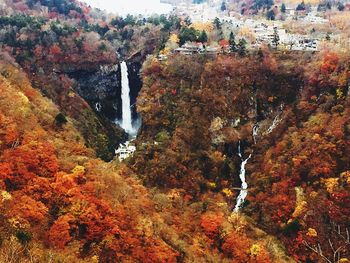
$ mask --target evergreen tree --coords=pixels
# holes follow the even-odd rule
[[[221,5],[221,11],[223,12],[227,10],[226,4],[224,0]]]
[[[179,42],[180,46],[181,46],[187,42],[193,42],[197,41],[201,33],[192,27],[190,28],[182,28],[180,31],[179,38]]]
[[[265,9],[269,10],[274,4],[274,1],[272,0],[254,0],[254,4],[253,4],[252,8],[256,10]]]
[[[273,46],[277,49],[277,46],[278,48],[280,38],[278,34],[278,30],[277,27],[274,27],[273,39],[272,42]]]
[[[286,11],[286,5],[283,3],[282,2],[281,8],[282,9],[280,9],[282,13],[285,13]]]
[[[221,23],[219,18],[217,16],[214,20],[214,22],[213,22],[215,27],[217,30],[221,30]]]
[[[304,11],[306,8],[304,1],[303,1],[299,4],[298,5],[296,8],[297,11]]]
[[[235,41],[235,36],[233,32],[231,32],[230,35],[229,39],[230,51],[232,52],[236,52],[237,50],[237,45]]]
[[[190,26],[192,23],[191,18],[188,16],[187,16],[184,21],[187,26]]]
[[[199,41],[202,43],[204,43],[208,42],[208,37],[205,31],[206,30],[203,30],[200,35],[199,37]]]
[[[245,39],[244,40],[243,38],[239,40],[237,50],[239,55],[243,57],[244,56],[245,56],[247,52],[246,47],[247,43]]]
[[[339,2],[337,7],[339,11],[343,11],[345,8],[344,4],[340,2]]]
[[[269,10],[266,15],[267,19],[270,20],[275,20],[275,14],[273,10]]]

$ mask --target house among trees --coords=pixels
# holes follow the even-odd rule
[[[204,49],[204,47],[202,43],[192,42],[186,42],[183,46],[178,48],[173,51],[176,53],[178,53],[187,55],[191,55],[201,53]]]
[[[173,53],[177,53],[185,55],[203,54],[213,55],[217,55],[220,51],[220,49],[216,47],[206,46],[205,47],[202,43],[192,42],[187,42],[181,47],[175,49]]]
[[[285,9],[285,14],[292,16],[296,15],[295,14],[295,8],[287,7]]]

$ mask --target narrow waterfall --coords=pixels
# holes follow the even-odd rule
[[[128,69],[127,65],[125,61],[120,64],[121,70],[121,83],[122,89],[121,93],[122,107],[122,119],[117,122],[124,130],[129,136],[129,140],[124,143],[120,144],[118,150],[117,148],[115,152],[118,156],[119,161],[122,161],[133,155],[137,148],[131,143],[136,137],[139,125],[135,125],[138,127],[134,127],[132,121],[132,112],[130,102],[130,89],[129,82]]]
[[[122,103],[122,115],[121,126],[129,135],[133,135],[135,132],[132,126],[132,117],[130,101],[130,91],[128,75],[128,70],[127,65],[125,61],[124,60],[121,64],[121,77],[122,91],[121,95]]]
[[[239,141],[238,148],[238,155],[242,160],[241,146],[241,141]]]
[[[239,140],[238,151],[238,155],[241,159],[242,161],[241,165],[240,172],[239,176],[242,183],[241,185],[241,189],[236,201],[236,206],[235,204],[234,212],[238,212],[241,207],[243,204],[248,193],[248,186],[246,182],[246,176],[245,178],[246,172],[245,167],[250,158],[251,158],[252,154],[250,154],[248,158],[244,160],[242,157],[241,146],[241,144]]]
[[[257,143],[257,139],[259,128],[259,124],[257,123],[253,126],[252,135],[254,142],[255,145]]]
[[[265,135],[272,133],[272,132],[279,124],[282,120],[282,117],[281,116],[283,112],[284,106],[284,104],[281,104],[279,108],[279,112],[278,113],[273,120],[272,124],[271,125],[264,134]]]

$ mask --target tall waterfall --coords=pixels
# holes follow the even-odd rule
[[[121,77],[122,91],[121,95],[122,103],[122,115],[121,126],[129,135],[134,134],[134,130],[132,126],[132,117],[130,101],[130,91],[128,75],[128,70],[127,65],[125,61],[124,60],[121,64]]]
[[[119,161],[122,161],[133,155],[137,148],[131,143],[136,137],[139,126],[140,126],[139,121],[137,121],[135,127],[133,126],[132,119],[132,112],[130,102],[130,90],[128,74],[128,69],[127,65],[125,61],[123,61],[120,66],[121,68],[121,80],[122,90],[121,94],[122,106],[122,117],[121,121],[117,121],[120,126],[122,127],[129,136],[129,140],[124,143],[121,143],[118,148],[115,152],[118,156]]]
[[[242,160],[241,166],[240,168],[240,172],[239,176],[242,183],[241,184],[241,189],[236,201],[236,206],[235,204],[234,212],[238,212],[241,207],[243,204],[248,193],[248,186],[246,182],[246,176],[245,178],[246,172],[245,167],[252,155],[250,154],[248,158],[244,160],[242,157],[241,147],[241,143],[239,141],[238,151],[238,155]]]

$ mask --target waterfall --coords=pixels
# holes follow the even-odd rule
[[[278,113],[273,120],[272,124],[271,125],[264,134],[266,135],[272,133],[272,132],[279,124],[282,120],[282,117],[281,116],[283,112],[284,106],[284,104],[281,104],[279,108],[279,112]]]
[[[238,155],[242,160],[241,146],[241,141],[239,141],[238,148]]]
[[[133,155],[137,148],[131,143],[136,137],[139,126],[139,121],[138,119],[134,128],[132,121],[132,107],[130,104],[130,89],[129,82],[128,69],[127,65],[125,61],[120,64],[121,70],[121,81],[122,89],[121,93],[122,107],[122,117],[121,121],[116,121],[124,130],[129,136],[129,140],[124,143],[120,144],[118,150],[117,148],[115,152],[118,156],[119,161],[122,161]]]
[[[259,125],[260,124],[256,123],[253,128],[252,133],[252,135],[254,142],[255,145],[257,142],[257,138],[259,129]]]
[[[121,127],[130,135],[135,133],[135,132],[132,126],[132,117],[130,101],[130,91],[128,75],[128,70],[127,65],[125,61],[124,60],[121,64],[121,77],[122,91],[121,95],[122,103],[122,114]]]
[[[241,144],[239,140],[238,151],[238,155],[242,160],[241,167],[240,168],[240,172],[239,176],[242,183],[241,184],[241,189],[236,201],[236,206],[235,204],[234,212],[238,212],[241,207],[243,204],[248,193],[248,186],[246,182],[246,176],[245,178],[246,172],[245,167],[250,158],[251,158],[252,154],[250,154],[248,158],[244,160],[245,159],[242,159]]]

